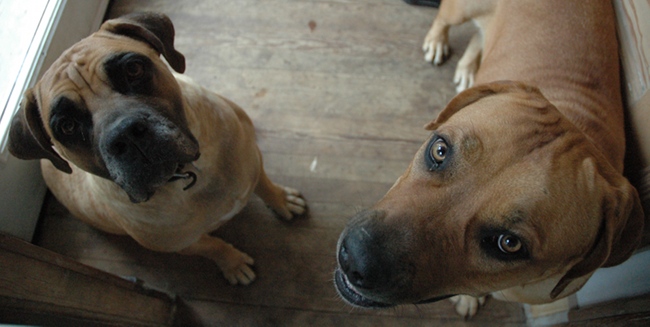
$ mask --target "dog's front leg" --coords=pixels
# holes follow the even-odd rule
[[[218,265],[226,279],[233,285],[238,284],[248,285],[254,280],[256,276],[251,267],[255,263],[251,257],[235,248],[235,247],[219,238],[204,234],[197,242],[178,252],[185,255],[197,255],[205,257],[214,261]]]
[[[473,86],[475,74],[478,70],[481,55],[483,46],[483,41],[481,31],[479,31],[473,35],[467,48],[457,65],[453,81],[456,85],[456,92],[459,93]]]

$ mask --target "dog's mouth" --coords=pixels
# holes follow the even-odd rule
[[[149,201],[159,188],[169,183],[185,183],[182,190],[186,190],[194,186],[198,178],[197,174],[191,169],[186,166],[199,158],[200,155],[197,150],[196,154],[182,158],[180,162],[171,161],[155,163],[150,163],[141,167],[136,165],[122,169],[113,170],[111,177],[113,181],[121,187],[127,194],[131,202],[136,204]]]
[[[132,203],[138,203],[147,202],[155,193],[158,188],[168,183],[181,178],[185,178],[185,174],[180,173],[182,170],[183,164],[169,162],[154,165],[150,165],[145,169],[135,170],[131,170],[131,175],[119,175],[114,180],[126,193]]]
[[[386,303],[373,300],[361,294],[355,288],[349,281],[346,275],[338,267],[335,272],[334,280],[337,292],[345,301],[351,305],[364,308],[374,308],[378,309],[385,308],[389,308],[398,305],[398,303]],[[454,296],[452,295],[444,295],[416,302],[411,304],[423,304],[436,302]]]
[[[349,281],[346,275],[340,269],[336,269],[334,279],[336,288],[338,293],[345,301],[354,306],[362,307],[367,308],[386,308],[391,307],[396,305],[392,304],[378,302],[368,298],[359,293]]]
[[[181,179],[187,181],[186,185],[183,187],[183,191],[185,191],[192,187],[196,183],[197,179],[197,175],[193,171],[189,170],[184,171],[185,165],[183,164],[179,164],[175,172],[172,176],[168,181],[168,183],[174,182]]]

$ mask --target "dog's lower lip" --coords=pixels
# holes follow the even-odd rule
[[[344,273],[340,269],[336,269],[335,274],[335,282],[337,290],[340,296],[347,302],[355,306],[361,307],[372,308],[386,308],[394,306],[394,304],[390,304],[378,302],[367,298],[360,294],[355,290],[351,286]]]
[[[345,301],[355,306],[370,308],[388,308],[398,304],[391,304],[379,302],[367,298],[357,292],[349,283],[346,276],[340,269],[336,269],[335,274],[335,282],[337,290],[341,297],[343,297]],[[444,295],[416,302],[413,304],[423,304],[432,303],[452,297],[453,295]]]
[[[444,295],[442,296],[436,297],[425,300],[420,301],[415,303],[416,304],[424,304],[431,303],[446,299],[451,297],[455,295]]]

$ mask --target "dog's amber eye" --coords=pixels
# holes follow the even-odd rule
[[[127,63],[125,67],[125,70],[127,74],[130,79],[136,79],[140,77],[144,74],[144,67],[143,63],[137,60],[135,60]]]
[[[445,160],[448,150],[448,146],[446,142],[442,139],[437,139],[431,147],[430,150],[430,155],[432,159],[433,159],[435,163],[440,164]]]
[[[512,254],[516,253],[521,250],[523,246],[521,240],[513,235],[503,234],[499,236],[497,243],[500,251],[506,254]]]
[[[73,135],[75,132],[76,128],[76,124],[74,120],[70,119],[63,119],[65,120],[61,121],[60,127],[59,127],[61,132],[66,135]]]

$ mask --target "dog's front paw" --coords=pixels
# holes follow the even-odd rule
[[[229,282],[230,284],[234,285],[238,284],[247,285],[255,280],[256,276],[251,267],[254,263],[254,261],[251,257],[231,246],[227,250],[226,259],[221,262],[217,262],[224,276]]]
[[[438,65],[442,64],[449,54],[449,48],[447,39],[446,34],[437,32],[432,28],[428,33],[424,41],[422,48],[425,54],[424,57],[425,61],[433,63],[434,65]]]
[[[486,297],[476,297],[465,295],[458,295],[450,298],[451,302],[454,303],[455,309],[458,314],[466,318],[470,318],[476,315],[480,306],[484,304],[486,300]]]
[[[279,186],[284,192],[285,198],[285,203],[283,207],[274,209],[282,218],[286,220],[290,220],[297,216],[304,214],[306,210],[306,202],[302,197],[299,191],[289,187]]]

